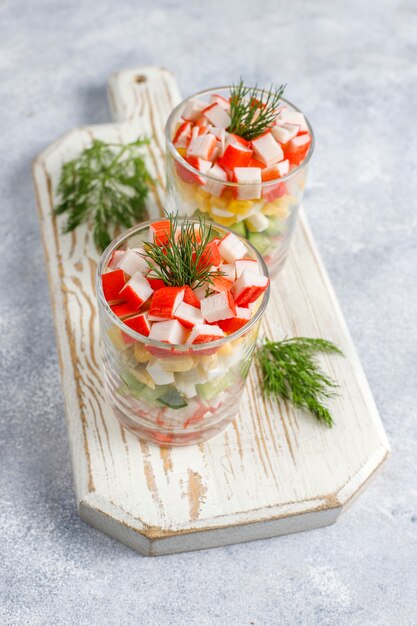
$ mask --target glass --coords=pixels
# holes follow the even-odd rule
[[[239,330],[216,341],[194,345],[173,345],[150,339],[130,329],[112,312],[104,297],[100,275],[106,270],[114,251],[141,246],[143,241],[148,241],[149,225],[157,220],[153,220],[132,228],[113,241],[103,253],[97,271],[96,283],[100,329],[100,342],[106,391],[113,410],[122,425],[141,439],[163,446],[176,446],[193,444],[204,441],[220,433],[236,416],[255,348],[259,327],[269,296],[269,286],[257,302],[252,318]],[[166,384],[155,385],[145,369],[149,364],[159,366],[166,372]],[[265,263],[254,247],[245,241],[249,257],[258,260],[261,274],[267,277],[268,273]],[[213,234],[222,238],[230,230],[213,224]]]
[[[215,94],[228,98],[230,94],[230,86],[202,91],[181,102],[172,112],[167,122],[165,131],[167,160],[167,208],[169,212],[177,212],[184,216],[197,216],[202,213],[215,222],[227,227],[247,238],[263,256],[271,275],[277,274],[282,268],[285,262],[304,191],[308,167],[314,148],[314,133],[307,119],[306,121],[311,138],[311,143],[307,154],[302,164],[293,168],[287,175],[277,179],[259,184],[241,184],[234,182],[222,182],[197,170],[186,161],[173,144],[172,139],[181,120],[181,114],[190,99],[195,98],[209,102],[210,96]],[[269,226],[260,232],[251,232],[244,220],[259,213],[268,218]],[[300,112],[299,109],[283,98],[282,103],[291,111]],[[236,196],[243,188],[245,200],[236,200]],[[262,90],[258,90],[260,100],[262,95]]]

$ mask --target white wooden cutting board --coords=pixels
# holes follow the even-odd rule
[[[98,257],[89,228],[82,226],[72,235],[61,235],[62,222],[51,217],[62,163],[78,154],[95,137],[111,141],[129,141],[144,133],[152,139],[147,152],[148,166],[157,183],[149,203],[150,216],[159,216],[163,203],[164,169],[164,124],[171,110],[181,98],[174,77],[165,70],[151,67],[119,72],[110,78],[109,95],[116,123],[75,129],[52,144],[34,161],[33,173],[49,278],[62,377],[78,507],[83,520],[146,555],[157,555],[217,546],[316,528],[332,523],[388,456],[389,446],[370,391],[330,283],[303,215],[295,234],[289,258],[283,273],[273,282],[271,300],[262,330],[271,337],[303,335],[331,339],[343,349],[346,357],[322,357],[324,368],[341,383],[341,395],[330,402],[336,423],[332,430],[288,405],[279,406],[262,398],[258,370],[253,366],[237,419],[225,432],[207,443],[185,448],[162,449],[141,442],[121,428],[106,404],[100,368],[94,277]]]

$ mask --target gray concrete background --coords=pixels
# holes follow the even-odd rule
[[[346,3],[323,0],[308,3],[297,0],[192,2],[110,1],[1,0],[0,5],[0,207],[1,449],[0,496],[0,624],[101,626],[108,625],[344,625],[367,626],[417,623],[417,513],[415,380],[417,375],[416,342],[417,297],[416,242],[417,152],[416,148],[417,8],[413,1],[378,0]],[[176,73],[183,95],[205,87],[231,82],[241,74],[251,83],[288,82],[287,96],[308,113],[318,137],[305,204],[315,235],[355,341],[391,442],[393,455],[385,469],[335,526],[312,532],[221,549],[153,559],[144,558],[80,522],[76,512],[53,325],[30,172],[31,159],[60,134],[80,124],[107,122],[110,118],[105,92],[107,76],[117,69],[142,64],[164,65]]]

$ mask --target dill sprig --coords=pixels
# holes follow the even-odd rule
[[[78,157],[64,164],[62,170],[58,188],[60,202],[54,211],[54,215],[67,214],[67,219],[63,232],[70,232],[83,222],[89,221],[93,224],[95,245],[100,249],[104,249],[111,241],[110,226],[119,225],[127,228],[143,218],[145,213],[145,202],[152,179],[147,171],[141,148],[148,142],[142,138],[128,144],[108,143],[94,139],[92,145],[84,150]]]
[[[323,339],[316,338],[295,337],[278,341],[270,341],[267,337],[258,350],[257,357],[262,370],[264,391],[268,396],[291,401],[294,406],[310,411],[318,420],[325,422],[330,428],[333,424],[332,415],[323,402],[335,395],[335,389],[339,386],[331,378],[321,371],[315,359],[315,353],[326,353],[343,354],[339,348],[331,342]]]
[[[168,215],[169,225],[167,229],[167,242],[163,244],[150,242],[144,242],[144,251],[142,255],[146,260],[153,276],[162,279],[167,286],[183,286],[187,285],[193,288],[199,287],[205,284],[213,284],[213,279],[225,275],[221,270],[213,270],[209,256],[206,251],[206,246],[212,239],[212,224],[207,225],[205,219],[199,216],[199,222],[186,220],[179,221],[178,214]]]
[[[230,102],[230,111],[231,123],[228,128],[228,132],[233,133],[247,140],[250,140],[264,133],[272,124],[279,114],[277,108],[283,95],[286,85],[282,85],[276,89],[272,84],[269,90],[265,89],[258,90],[256,84],[254,88],[246,87],[242,79],[240,79],[239,83],[231,87]]]

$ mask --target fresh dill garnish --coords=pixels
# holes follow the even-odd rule
[[[325,422],[330,428],[333,424],[332,415],[323,402],[335,395],[335,390],[338,386],[336,382],[321,371],[315,359],[315,353],[331,353],[343,355],[340,349],[333,343],[324,339],[314,338],[296,337],[277,341],[270,341],[267,337],[256,352],[263,376],[263,387],[266,395],[280,399],[289,400],[296,407],[310,411],[318,420]]]
[[[270,90],[246,87],[241,78],[238,84],[232,86],[230,94],[230,114],[231,122],[227,130],[247,140],[250,140],[264,133],[272,124],[279,114],[278,106],[283,95],[286,85],[275,88],[271,85]]]
[[[166,231],[167,237],[166,243],[145,242],[143,256],[146,260],[153,276],[162,279],[167,286],[183,286],[187,285],[193,288],[199,287],[205,284],[213,284],[213,279],[225,275],[222,271],[213,268],[211,262],[211,256],[205,249],[212,239],[212,224],[207,225],[205,219],[200,216],[198,222],[186,220],[179,220],[178,213],[167,217],[169,224]]]
[[[145,202],[152,180],[146,168],[142,150],[148,140],[140,139],[127,144],[108,143],[94,139],[92,145],[84,150],[78,157],[64,164],[62,170],[58,188],[60,202],[54,211],[54,215],[67,214],[67,221],[64,227],[64,233],[72,231],[81,223],[88,221],[92,222],[95,245],[102,250],[111,242],[110,226],[118,225],[128,228],[145,216]]]

